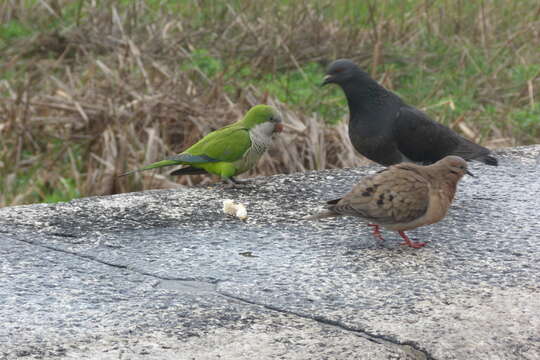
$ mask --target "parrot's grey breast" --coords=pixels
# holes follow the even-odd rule
[[[239,173],[244,172],[254,167],[260,158],[264,153],[272,144],[272,136],[274,129],[274,124],[268,122],[257,125],[250,130],[249,133],[251,144],[250,148],[246,151],[240,160],[235,163]]]

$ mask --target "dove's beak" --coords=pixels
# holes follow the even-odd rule
[[[283,123],[278,123],[275,125],[274,132],[278,132],[279,133],[283,131],[284,127]]]
[[[323,83],[322,81],[321,86],[323,86],[334,82],[333,79],[332,75],[326,75],[324,78]]]
[[[477,177],[473,175],[470,171],[466,170],[465,173],[470,176],[473,177]]]

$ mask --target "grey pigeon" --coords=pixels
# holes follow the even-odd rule
[[[307,218],[314,219],[347,215],[359,217],[369,221],[368,225],[374,228],[373,235],[379,239],[383,240],[379,227],[381,226],[387,229],[397,231],[404,240],[403,244],[415,248],[423,247],[425,242],[412,242],[404,232],[418,227],[435,223],[444,218],[453,200],[459,180],[466,174],[472,175],[467,169],[467,164],[462,158],[455,156],[448,156],[434,164],[427,166],[423,166],[411,163],[403,163],[395,165],[363,178],[351,191],[339,199],[328,201],[327,211]]]
[[[397,95],[387,90],[350,60],[342,59],[335,61],[329,65],[323,85],[334,83],[342,87],[347,99],[350,113],[349,134],[352,144],[358,152],[373,161],[386,166],[403,162],[415,162],[425,164],[431,164],[449,155],[455,155],[467,160],[476,160],[489,165],[497,166],[498,162],[496,158],[491,155],[489,150],[464,138],[445,126],[432,120],[423,112],[407,104]]]

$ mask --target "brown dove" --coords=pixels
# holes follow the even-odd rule
[[[457,156],[448,156],[429,166],[423,166],[412,163],[402,163],[391,166],[374,174],[365,177],[348,193],[340,199],[328,201],[327,211],[310,217],[311,219],[346,215],[360,217],[369,221],[368,225],[373,227],[373,235],[382,241],[380,226],[390,230],[397,231],[404,240],[402,244],[415,248],[423,247],[425,242],[412,242],[404,232],[418,227],[435,223],[444,218],[453,200],[459,180],[466,174],[472,175],[467,169],[467,161]]]

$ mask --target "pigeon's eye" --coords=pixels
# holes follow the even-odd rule
[[[337,74],[338,73],[340,73],[344,71],[344,68],[340,67],[340,68],[333,69],[335,70],[333,72]]]

